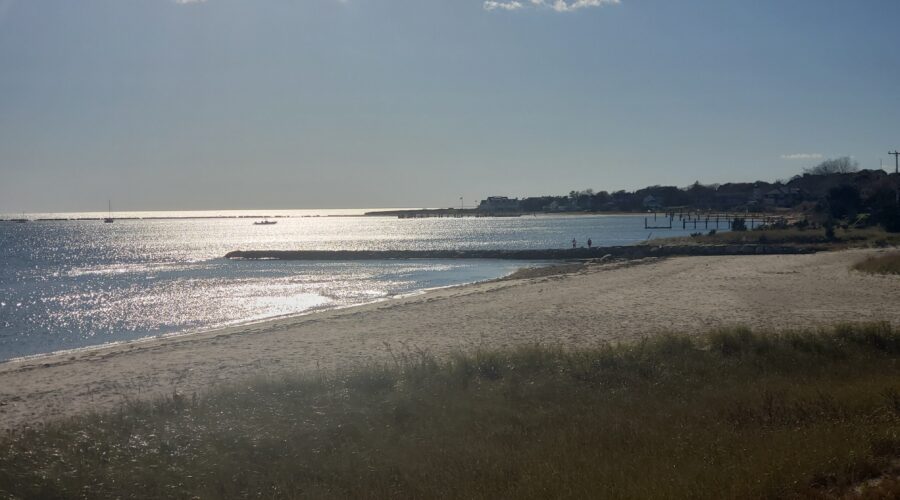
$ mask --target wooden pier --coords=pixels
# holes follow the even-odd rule
[[[753,229],[764,226],[784,225],[788,222],[785,216],[741,213],[713,212],[667,212],[660,214],[654,212],[652,223],[649,216],[644,218],[644,229],[672,229],[678,225],[675,223],[676,217],[681,224],[683,230],[690,229],[704,230],[717,229],[733,229],[734,220],[743,220],[747,229]],[[657,222],[661,215],[666,224],[661,225]]]

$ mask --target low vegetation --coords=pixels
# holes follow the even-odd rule
[[[440,359],[424,354],[399,354],[394,362],[339,374],[256,381],[221,389],[202,397],[175,396],[153,403],[133,403],[112,414],[94,415],[8,434],[0,442],[0,496],[39,498],[76,497],[121,497],[212,498],[235,497],[441,497],[772,498],[788,497],[833,498],[857,490],[874,498],[900,495],[897,471],[892,468],[900,454],[900,331],[887,324],[837,327],[829,332],[772,334],[733,328],[703,337],[667,336],[632,344],[575,350],[538,346],[509,351],[478,352]]]
[[[760,229],[745,231],[712,232],[687,238],[674,238],[666,240],[656,240],[657,245],[660,241],[672,243],[727,244],[757,244],[794,245],[810,247],[822,250],[833,250],[857,247],[883,247],[900,245],[900,234],[887,232],[879,228],[834,228],[834,237],[829,237],[825,228],[807,228],[790,227],[782,229]]]
[[[854,265],[855,270],[876,274],[887,274],[900,275],[900,253],[891,253],[883,255],[870,257],[863,261]]]

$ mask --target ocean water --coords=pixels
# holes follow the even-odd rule
[[[121,213],[116,216],[144,218],[118,219],[112,225],[93,220],[34,221],[24,224],[0,221],[0,360],[163,335],[193,332],[375,301],[432,288],[499,278],[533,262],[486,260],[396,260],[353,262],[301,262],[228,260],[221,257],[229,251],[243,249],[284,249],[346,250],[568,248],[575,237],[581,246],[590,237],[596,246],[629,244],[655,237],[677,236],[691,231],[674,230],[650,231],[643,229],[643,216],[544,216],[512,218],[409,219],[352,216],[361,210],[334,211]],[[77,218],[106,216],[99,214],[26,214],[26,218]],[[278,216],[278,225],[256,226],[247,216]]]

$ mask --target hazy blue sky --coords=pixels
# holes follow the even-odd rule
[[[886,150],[900,147],[900,0],[597,0],[484,2],[475,0],[0,0],[0,211],[103,210],[109,197],[118,209],[285,208],[392,206],[448,206],[493,194],[520,195],[557,194],[588,187],[611,190],[661,184],[787,178],[824,157],[851,155],[868,169],[893,162]]]

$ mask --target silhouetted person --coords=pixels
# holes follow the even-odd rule
[[[592,240],[589,238],[587,241],[587,247],[590,248],[592,247]]]
[[[574,250],[577,246],[577,242],[575,238],[573,238],[572,243],[572,247]]]

